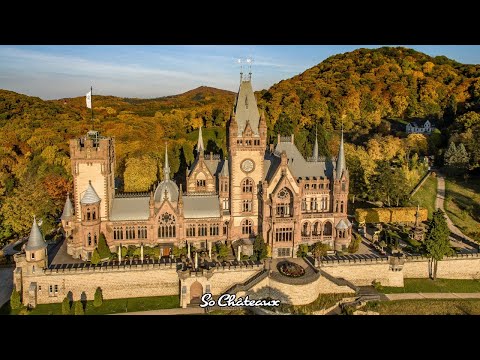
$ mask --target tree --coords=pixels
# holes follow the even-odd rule
[[[10,305],[11,309],[19,309],[21,306],[21,297],[20,292],[14,289],[11,295],[10,300]]]
[[[74,314],[77,315],[83,315],[85,314],[82,302],[80,301],[76,301],[74,307]]]
[[[358,250],[362,239],[360,235],[359,234],[355,234],[355,237],[351,242],[347,249],[349,253],[356,253]]]
[[[253,246],[253,250],[254,254],[256,257],[257,261],[259,261],[267,257],[267,249],[266,244],[262,236],[261,235],[257,235],[254,242]]]
[[[307,244],[300,244],[298,247],[297,253],[297,257],[305,257],[309,251],[308,246]]]
[[[221,242],[216,244],[216,248],[217,252],[219,258],[224,259],[228,258],[229,252],[228,246]]]
[[[450,254],[452,250],[451,251],[449,236],[450,232],[445,217],[444,212],[440,209],[434,212],[432,218],[428,224],[429,228],[426,237],[425,244],[427,255],[429,258],[429,276],[434,280],[436,280],[438,261],[442,260],[444,256]]]
[[[312,247],[312,251],[315,257],[318,258],[325,256],[330,249],[330,245],[319,242],[316,242]]]
[[[106,242],[106,239],[103,233],[100,233],[98,244],[97,248],[100,259],[105,259],[110,257],[111,256],[111,252]]]
[[[63,300],[62,303],[62,314],[65,315],[69,315],[70,313],[70,300],[67,295]]]
[[[148,191],[153,183],[157,180],[157,162],[149,156],[145,155],[138,157],[131,157],[126,160],[126,166],[124,174],[125,190],[126,192],[143,191]]]
[[[101,261],[100,256],[97,250],[98,249],[95,249],[92,255],[91,259],[91,263],[95,265],[97,265],[100,261],[100,259]]]
[[[100,307],[103,303],[103,296],[102,291],[100,287],[97,287],[97,288],[94,295],[94,299],[93,303],[94,307]]]

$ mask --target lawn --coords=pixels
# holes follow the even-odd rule
[[[425,300],[402,300],[375,302],[370,302],[361,310],[370,310],[378,312],[382,315],[480,315],[480,299],[443,299]]]
[[[470,179],[466,182],[462,180],[449,178],[450,179],[446,179],[446,194],[445,209],[449,217],[456,226],[465,234],[480,243],[480,178],[474,178]]]
[[[102,306],[97,308],[93,306],[93,301],[86,301],[86,315],[94,315],[111,314],[129,312],[164,309],[177,308],[179,307],[179,299],[178,295],[173,295],[171,296],[150,297],[104,300]],[[27,312],[28,314],[35,315],[62,315],[62,303],[57,304],[41,304],[32,310]],[[19,310],[11,310],[10,314],[18,314]],[[72,305],[71,313],[73,316],[74,310]],[[10,308],[8,303],[4,307]],[[1,313],[5,313],[3,307]]]
[[[437,178],[430,175],[424,183],[412,197],[410,201],[411,206],[415,206],[418,204],[422,207],[428,208],[428,217],[431,218],[433,213],[435,210],[435,205],[437,190]]]
[[[207,314],[212,315],[252,315],[253,313],[247,309],[225,309],[227,310],[220,309],[216,309],[211,311]]]
[[[309,304],[305,305],[294,305],[282,304],[277,308],[279,312],[294,314],[301,314],[299,315],[307,314],[311,314],[316,311],[326,309],[332,306],[337,302],[344,298],[354,296],[354,293],[340,293],[336,294],[320,294],[317,299],[313,302]],[[275,308],[269,308],[269,310],[275,311]]]
[[[394,287],[384,287],[378,291],[385,293],[417,293],[421,292],[426,293],[469,293],[480,292],[480,280],[472,279],[436,279],[435,281],[430,279],[404,279],[404,288]]]

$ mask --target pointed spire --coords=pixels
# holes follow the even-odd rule
[[[165,143],[165,156],[164,173],[164,180],[166,181],[170,180],[170,169],[168,159],[168,150],[167,143]]]
[[[180,183],[179,193],[178,202],[179,204],[183,204],[183,196],[182,192],[183,194],[182,184]]]
[[[61,220],[65,220],[68,219],[74,215],[74,212],[72,203],[69,196],[69,191],[67,194],[67,198],[64,207],[63,212],[61,216]]]
[[[312,156],[315,162],[319,161],[318,160],[318,138],[317,125],[316,128],[315,142],[313,150],[313,154]]]
[[[337,158],[336,171],[336,179],[340,179],[343,173],[346,168],[346,164],[344,150],[344,143],[343,130],[343,126],[342,128],[341,139],[338,156]]]
[[[197,152],[203,154],[204,150],[205,150],[203,141],[202,130],[202,126],[200,126],[199,131],[198,141],[197,144]]]
[[[39,227],[36,220],[36,217],[34,216],[33,222],[29,238],[26,246],[26,250],[29,251],[33,251],[42,249],[47,247],[47,245],[45,241],[44,240]]]

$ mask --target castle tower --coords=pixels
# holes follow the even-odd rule
[[[229,135],[230,207],[231,216],[230,227],[230,240],[253,237],[261,231],[258,221],[259,217],[259,207],[257,194],[261,183],[264,178],[264,155],[266,144],[267,128],[264,114],[260,116],[252,86],[251,75],[245,80],[242,75],[239,88],[229,126]]]
[[[74,215],[74,210],[70,197],[69,193],[67,193],[67,197],[61,217],[62,226],[64,230],[66,238],[70,237],[72,233],[73,227],[73,221],[75,220]]]
[[[25,256],[27,264],[27,274],[33,274],[49,266],[48,265],[47,246],[42,235],[39,227],[34,216],[34,218],[30,234],[30,235],[25,248]]]
[[[101,200],[102,200],[99,215],[100,220],[108,220],[111,210],[115,193],[114,184],[115,155],[114,148],[114,138],[100,136],[97,131],[89,131],[86,135],[70,141],[70,151],[72,170],[74,181],[73,205],[77,221],[81,221],[81,205],[80,201],[90,182]]]
[[[81,208],[81,225],[80,229],[81,249],[81,257],[86,260],[90,259],[94,250],[97,246],[100,233],[100,228],[101,220],[99,215],[101,212],[101,199],[90,182],[80,202]]]

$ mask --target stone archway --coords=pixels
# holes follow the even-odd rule
[[[203,294],[203,288],[201,284],[197,281],[196,281],[191,285],[190,290],[190,303],[194,303],[200,302],[200,299]]]

